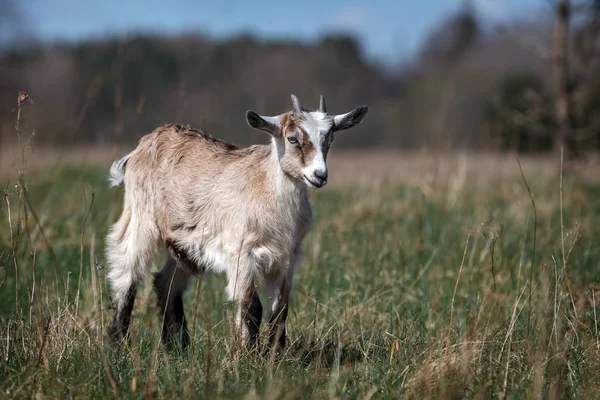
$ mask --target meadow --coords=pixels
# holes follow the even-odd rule
[[[57,165],[44,161],[53,157],[28,151],[23,165],[20,152],[2,152],[3,190],[0,227],[0,392],[4,398],[367,398],[597,398],[600,394],[600,337],[597,317],[600,290],[600,176],[597,164],[561,171],[559,158],[522,158],[522,173],[516,156],[426,153],[332,153],[330,165],[331,184],[321,191],[311,191],[315,224],[304,245],[305,259],[296,275],[288,323],[288,347],[279,360],[246,353],[235,344],[233,327],[234,305],[226,301],[224,277],[208,275],[199,278],[184,299],[192,341],[189,349],[166,351],[160,344],[160,321],[150,284],[140,290],[134,311],[131,346],[118,350],[108,343],[106,333],[112,314],[104,264],[104,235],[121,210],[123,189],[109,189],[106,178],[111,151],[89,149]],[[20,180],[14,165],[26,172]]]

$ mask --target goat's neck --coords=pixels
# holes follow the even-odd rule
[[[281,167],[279,160],[283,153],[284,149],[284,144],[280,141],[274,138],[273,137],[270,147],[270,153],[268,163],[268,169],[270,177],[270,182],[272,182],[272,187],[275,197],[279,199],[299,200],[305,198],[307,194],[306,186],[303,182],[295,180],[284,172]]]

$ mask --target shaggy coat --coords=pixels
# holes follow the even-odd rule
[[[270,133],[273,137],[271,144],[240,148],[205,134],[189,126],[165,125],[142,138],[137,148],[111,167],[110,180],[113,187],[125,183],[123,213],[107,235],[107,255],[116,315],[109,333],[113,339],[121,339],[127,334],[138,282],[146,276],[160,246],[165,246],[168,251],[167,261],[163,269],[154,275],[154,283],[163,317],[163,341],[169,343],[178,338],[186,345],[189,339],[183,309],[182,296],[191,277],[208,271],[227,274],[227,294],[230,299],[239,301],[238,324],[245,342],[253,345],[257,341],[262,310],[256,286],[260,284],[269,303],[270,343],[285,344],[285,322],[293,272],[300,260],[302,241],[309,231],[312,219],[311,206],[308,199],[307,186],[321,187],[326,183],[327,175],[325,161],[337,122],[345,121],[344,129],[361,121],[366,113],[366,106],[359,118],[351,113],[342,115],[359,121],[353,124],[337,117],[328,117],[324,111],[308,112],[295,104],[295,111],[275,117],[263,117],[251,112],[246,115],[250,125]]]

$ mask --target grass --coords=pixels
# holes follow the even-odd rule
[[[0,221],[0,393],[10,398],[202,397],[219,398],[531,398],[592,398],[600,396],[600,339],[597,320],[600,283],[600,186],[572,175],[564,177],[561,206],[560,175],[548,172],[526,174],[536,206],[536,243],[533,249],[534,213],[530,197],[519,173],[486,184],[470,185],[466,179],[441,177],[407,183],[388,181],[311,192],[315,223],[304,245],[306,258],[296,275],[288,324],[289,346],[279,362],[237,351],[232,328],[234,306],[225,300],[223,276],[206,276],[185,295],[186,311],[193,340],[189,350],[165,352],[159,344],[160,326],[150,284],[142,287],[135,306],[132,347],[118,350],[107,345],[106,330],[112,315],[104,267],[103,238],[111,222],[117,218],[121,205],[120,189],[109,189],[105,181],[106,168],[69,165],[25,177],[27,194],[14,181],[6,182]]]

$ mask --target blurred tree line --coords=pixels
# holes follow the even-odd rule
[[[344,35],[329,35],[314,43],[287,41],[263,41],[248,35],[218,41],[199,34],[190,34],[173,37],[142,35],[88,41],[77,44],[29,44],[5,49],[0,56],[0,141],[14,138],[14,112],[16,95],[21,90],[27,90],[35,104],[28,113],[27,127],[36,128],[36,142],[57,145],[134,142],[160,124],[171,122],[188,123],[215,135],[242,145],[266,141],[264,136],[246,126],[244,116],[246,109],[273,115],[291,109],[290,92],[298,95],[305,105],[316,107],[319,94],[325,94],[331,113],[346,111],[361,104],[369,104],[371,113],[363,125],[347,133],[339,145],[347,147],[450,148],[497,148],[524,151],[545,151],[555,147],[558,128],[556,102],[561,93],[555,74],[555,56],[550,61],[519,42],[552,49],[554,23],[552,16],[535,22],[517,21],[508,29],[489,27],[467,3],[463,9],[442,21],[430,34],[414,58],[394,67],[367,60],[357,39]],[[600,73],[594,56],[598,27],[597,8],[590,7],[571,26],[568,39],[572,49],[570,55],[587,75],[585,83],[562,89],[569,91],[569,140],[583,148],[600,148]],[[574,82],[580,76],[572,71]]]

